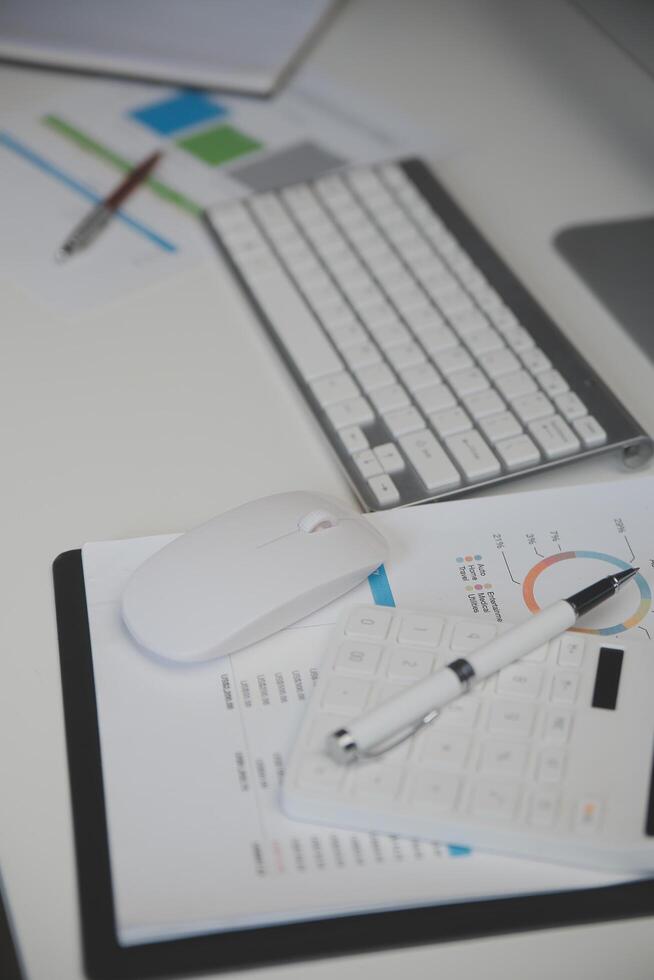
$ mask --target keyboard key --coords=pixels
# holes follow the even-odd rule
[[[502,669],[498,676],[498,691],[500,695],[521,697],[532,700],[537,698],[541,690],[543,678],[543,671],[539,666],[519,661],[514,664]]]
[[[308,381],[337,372],[342,368],[342,362],[320,328],[314,315],[285,276],[272,274],[262,278],[248,278],[250,287],[256,298],[303,377]]]
[[[551,362],[542,351],[536,346],[521,352],[521,360],[526,369],[533,375],[537,375],[551,368]]]
[[[315,381],[311,386],[314,394],[321,406],[326,407],[348,399],[355,398],[359,393],[359,389],[350,375],[344,372],[340,372]]]
[[[439,383],[440,378],[434,367],[423,359],[423,361],[412,366],[409,366],[400,372],[403,382],[412,393]]]
[[[495,380],[496,386],[504,397],[511,402],[520,397],[537,391],[537,386],[530,374],[523,370],[519,370],[509,374],[504,374]]]
[[[573,427],[577,434],[581,438],[583,445],[587,448],[593,448],[603,444],[607,439],[607,435],[605,431],[593,416],[586,416],[573,421]]]
[[[480,425],[482,430],[489,440],[494,443],[521,434],[522,430],[520,425],[510,411],[507,411],[491,417],[480,419]]]
[[[368,440],[361,428],[357,425],[350,425],[339,430],[339,435],[343,444],[350,454],[369,448]]]
[[[465,404],[466,408],[476,421],[478,421],[489,416],[502,413],[506,406],[495,390],[488,389],[468,396],[465,400]]]
[[[469,333],[465,334],[465,341],[468,347],[476,357],[481,358],[483,363],[483,355],[493,350],[501,349],[504,345],[502,340],[495,330],[487,327],[475,330]]]
[[[338,714],[357,714],[363,710],[370,696],[372,685],[361,678],[339,676],[329,680],[324,692],[322,701],[323,707]]]
[[[531,826],[542,830],[552,828],[555,824],[558,813],[559,805],[559,797],[549,792],[540,791],[534,794],[531,800],[529,808],[529,822]]]
[[[565,421],[559,415],[555,415],[550,418],[536,421],[529,425],[529,431],[544,452],[548,459],[556,459],[572,453],[578,450],[580,445],[579,440]]]
[[[504,375],[510,374],[518,371],[520,367],[520,363],[514,354],[504,346],[503,348],[489,352],[484,356],[483,361],[484,369],[490,378],[494,380]]]
[[[460,345],[443,351],[433,354],[434,360],[438,368],[443,375],[448,376],[454,373],[472,367],[473,361],[469,353]]]
[[[573,421],[587,415],[586,407],[576,394],[569,391],[555,397],[554,401],[557,409],[564,418],[568,421]]]
[[[569,739],[572,727],[572,714],[564,709],[551,709],[546,716],[543,731],[543,741],[561,744],[565,743]]]
[[[517,777],[522,775],[526,766],[529,752],[528,745],[511,741],[497,741],[491,740],[485,742],[482,749],[479,768],[482,773],[494,773]]]
[[[470,652],[484,646],[496,637],[497,633],[496,627],[491,624],[487,623],[472,624],[468,622],[457,623],[454,628],[450,644],[453,651],[458,652]]]
[[[394,443],[389,442],[381,445],[374,448],[374,452],[384,473],[390,474],[402,471],[405,467],[405,463]]]
[[[382,651],[382,646],[358,642],[347,642],[342,645],[334,664],[335,670],[361,675],[372,676],[377,669]]]
[[[422,808],[427,808],[431,811],[449,811],[455,807],[460,791],[461,779],[452,773],[446,773],[420,772],[413,778],[409,797],[412,803]]]
[[[332,761],[325,753],[321,753],[310,756],[303,761],[297,777],[298,783],[301,787],[305,787],[313,791],[322,791],[326,793],[338,789],[344,778],[344,767]]]
[[[363,397],[357,397],[352,399],[340,402],[326,409],[327,414],[334,428],[339,429],[347,426],[356,425],[364,425],[373,421],[374,416],[369,404]]]
[[[492,782],[484,780],[476,781],[470,809],[473,815],[504,821],[509,821],[516,811],[519,799],[519,786],[515,784],[510,784],[503,782]]]
[[[437,434],[442,438],[472,429],[472,424],[470,418],[462,408],[457,407],[439,412],[430,414],[429,419]]]
[[[392,506],[400,502],[400,495],[398,490],[391,477],[387,474],[373,477],[368,481],[369,486],[376,498],[380,507]]]
[[[434,664],[434,656],[426,651],[400,650],[390,656],[387,671],[388,679],[404,682],[413,682],[428,676],[432,671]]]
[[[356,372],[358,381],[366,392],[369,393],[377,389],[392,385],[395,381],[395,377],[393,373],[387,365],[383,363],[378,363],[361,368]]]
[[[543,389],[549,397],[553,398],[569,390],[568,384],[558,371],[554,370],[549,370],[538,375],[538,380]]]
[[[460,370],[453,374],[448,378],[449,383],[460,398],[489,388],[489,382],[482,371],[474,367],[464,370]]]
[[[529,350],[534,347],[534,341],[526,330],[519,326],[503,332],[503,336],[505,341],[514,352],[521,354]]]
[[[504,734],[519,738],[525,738],[529,736],[533,729],[536,716],[536,709],[534,705],[513,700],[498,700],[491,704],[488,726],[489,731],[494,734]]]
[[[370,764],[356,771],[353,778],[353,790],[357,797],[369,798],[377,802],[382,801],[392,801],[398,796],[403,778],[403,771],[401,767],[384,764]]]
[[[583,662],[585,643],[583,637],[578,634],[566,633],[560,638],[559,650],[557,660],[558,666],[577,668],[581,667]]]
[[[458,343],[456,336],[452,330],[446,326],[441,327],[432,327],[417,334],[422,345],[429,354],[434,358],[443,352],[451,349],[457,347]]]
[[[494,447],[508,470],[513,471],[537,464],[541,458],[541,453],[532,440],[525,434],[521,434],[508,439],[496,442]]]
[[[544,750],[540,755],[537,772],[538,782],[557,783],[561,781],[563,777],[566,756],[565,751],[561,748],[552,747]]]
[[[392,384],[388,386],[374,390],[370,394],[370,398],[378,412],[381,414],[404,408],[410,405],[410,400],[404,388],[398,384]]]
[[[420,646],[436,647],[440,641],[444,624],[442,618],[432,615],[427,616],[412,615],[401,618],[398,636],[398,643]]]
[[[415,399],[423,410],[427,413],[439,411],[456,406],[456,400],[450,389],[445,384],[437,384],[432,386],[415,392]]]
[[[461,769],[465,764],[470,751],[471,741],[469,736],[461,733],[440,731],[437,724],[431,730],[427,730],[422,741],[420,756],[421,762],[428,762],[439,768],[452,769]]]
[[[370,448],[354,454],[353,459],[362,475],[366,480],[383,472],[383,468],[374,452]]]
[[[401,447],[418,474],[427,489],[432,491],[452,489],[460,485],[461,476],[434,436],[426,430],[399,438]]]
[[[345,625],[345,634],[382,641],[386,638],[392,619],[391,613],[379,607],[356,610],[349,616]]]
[[[501,472],[501,467],[499,462],[478,432],[473,430],[446,438],[446,446],[462,469],[468,480],[477,480],[496,475]]]
[[[360,343],[356,343],[348,347],[342,351],[344,358],[351,369],[356,370],[374,364],[382,362],[382,358],[377,347],[369,341]]]
[[[424,419],[417,409],[413,407],[409,407],[395,411],[384,413],[384,422],[393,436],[397,438],[408,433],[424,429],[425,425]]]
[[[552,701],[567,704],[571,704],[575,702],[577,697],[579,684],[579,675],[571,672],[559,672],[553,676],[550,695]]]
[[[514,399],[511,406],[513,411],[524,425],[537,419],[547,417],[553,415],[555,410],[549,399],[542,392],[535,392],[535,393],[522,396]]]
[[[414,341],[409,341],[392,347],[386,352],[388,359],[392,365],[398,372],[416,365],[422,365],[425,361],[425,356],[421,348]]]

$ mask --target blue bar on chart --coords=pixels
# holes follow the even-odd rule
[[[226,117],[228,113],[227,108],[219,103],[212,101],[205,93],[188,91],[179,93],[171,97],[131,110],[128,114],[138,122],[147,127],[160,136],[169,136],[174,135],[199,123]]]

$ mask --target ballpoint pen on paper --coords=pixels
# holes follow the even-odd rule
[[[90,245],[106,226],[125,199],[147,178],[162,156],[161,152],[154,152],[139,164],[129,171],[125,178],[111,193],[108,197],[98,203],[73,230],[54,255],[57,260],[62,261]]]
[[[435,719],[442,707],[470,689],[475,683],[484,679],[572,627],[578,618],[615,594],[618,589],[637,574],[639,568],[630,568],[606,577],[565,599],[561,599],[467,656],[454,660],[435,673],[328,735],[326,743],[327,752],[336,761],[342,763],[378,756]]]

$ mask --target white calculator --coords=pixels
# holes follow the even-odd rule
[[[642,873],[654,871],[654,644],[571,630],[505,668],[446,706],[432,723],[377,758],[345,764],[334,761],[325,752],[326,737],[369,708],[380,703],[458,657],[486,643],[510,627],[476,619],[377,606],[355,606],[344,613],[334,628],[317,683],[291,753],[282,793],[282,807],[293,818],[471,846],[507,854],[609,870]]]

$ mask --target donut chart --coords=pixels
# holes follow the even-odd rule
[[[532,612],[538,612],[541,608],[535,598],[534,592],[535,584],[541,574],[553,565],[559,562],[578,558],[599,560],[617,569],[626,570],[631,567],[629,563],[612,555],[586,550],[562,552],[548,557],[542,560],[530,569],[523,583],[523,599],[528,609]],[[634,612],[622,622],[612,626],[600,628],[578,627],[573,627],[573,631],[597,635],[614,635],[632,628],[642,621],[651,608],[652,596],[650,586],[641,574],[637,573],[633,580],[639,590],[640,599]]]

